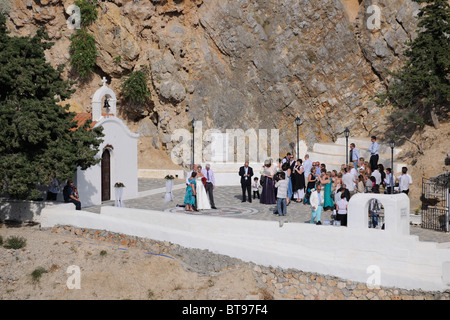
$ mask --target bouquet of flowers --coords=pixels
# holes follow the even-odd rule
[[[201,180],[204,186],[206,187],[207,179],[206,177],[202,177]]]
[[[166,175],[165,178],[167,180],[173,180],[175,177],[172,175]]]
[[[114,148],[111,144],[107,144],[103,149],[103,150],[107,150],[105,149],[110,150],[114,150]]]
[[[121,182],[116,182],[114,186],[116,188],[122,188],[126,186]]]

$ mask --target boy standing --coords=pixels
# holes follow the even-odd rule
[[[255,177],[253,183],[252,182],[253,199],[257,198],[256,197],[256,195],[259,200],[260,198],[259,188],[258,179],[259,181],[258,177]]]

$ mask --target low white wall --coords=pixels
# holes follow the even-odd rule
[[[40,220],[41,211],[45,208],[52,208],[56,207],[61,210],[75,210],[75,205],[71,203],[66,203],[47,201],[34,201],[22,200],[4,199],[0,199],[0,221],[9,221],[28,222],[32,221],[35,222],[39,222]]]
[[[278,221],[268,221],[195,215],[113,207],[102,207],[100,215],[83,211],[70,211],[55,209],[44,209],[41,214],[41,226],[68,225],[82,228],[106,230],[155,240],[172,242],[188,248],[208,249],[213,252],[227,255],[266,266],[289,268],[335,276],[354,281],[366,283],[371,275],[370,268],[374,266],[379,270],[379,285],[386,287],[398,287],[407,289],[438,290],[450,290],[450,284],[442,280],[450,279],[450,249],[428,242],[419,242],[417,237],[383,230],[326,226],[319,226],[303,223],[286,223],[280,228]]]
[[[351,199],[348,205],[348,228],[367,229],[369,219],[368,215],[370,200],[372,199],[376,199],[381,203],[384,208],[384,214],[385,232],[407,235],[410,235],[410,201],[408,196],[402,193],[398,194],[391,194],[359,193],[351,197]]]

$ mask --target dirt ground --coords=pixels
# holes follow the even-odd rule
[[[0,246],[0,300],[41,300],[83,300],[96,299],[121,300],[125,299],[136,300],[182,300],[191,299],[200,300],[259,299],[264,298],[264,291],[258,284],[250,267],[239,266],[239,260],[233,267],[228,260],[228,266],[218,272],[211,272],[200,260],[208,261],[208,253],[202,252],[195,263],[191,263],[195,257],[195,253],[177,251],[177,246],[167,243],[159,245],[166,248],[153,247],[153,252],[169,251],[167,254],[152,253],[139,248],[128,248],[124,249],[117,245],[78,237],[74,235],[60,234],[40,230],[39,226],[15,227],[3,225],[0,229],[0,234],[4,241],[11,236],[26,238],[26,246],[21,249],[7,249]],[[40,278],[31,276],[34,270],[44,270]],[[71,269],[71,265],[79,267],[79,273],[76,268]],[[190,259],[185,259],[186,255],[191,255]]]

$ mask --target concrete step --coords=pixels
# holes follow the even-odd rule
[[[355,138],[349,137],[348,142],[349,146],[351,142],[352,143],[355,143],[355,147],[361,152],[362,150],[366,150],[366,152],[372,143],[370,139],[371,138]],[[377,141],[380,147],[380,154],[388,154],[390,157],[391,151],[390,143],[388,142],[381,141]],[[341,137],[336,140],[335,144],[344,146],[345,148],[346,143],[346,139],[345,137]],[[395,147],[394,150],[394,157],[398,155],[402,150],[401,148]]]
[[[327,154],[331,157],[339,157],[339,160],[343,158],[345,164],[346,154],[346,146],[332,143],[316,143],[313,147],[313,152],[320,154]],[[366,161],[370,161],[370,152],[365,149],[358,149],[359,156],[364,158]],[[391,154],[389,149],[389,153],[380,153],[378,157],[385,159],[391,159]],[[394,149],[394,162],[396,157],[396,156],[400,151]],[[351,149],[347,149],[348,151]]]
[[[340,171],[341,165],[346,163],[346,158],[345,154],[338,155],[334,155],[325,153],[317,152],[309,152],[310,159],[314,162],[314,161],[318,161],[321,163],[325,163],[327,167],[327,170],[331,170],[335,169]],[[394,173],[400,173],[402,167],[407,165],[405,163],[394,160]],[[391,161],[390,157],[388,158],[379,157],[378,163],[382,163],[385,168],[391,167]],[[368,161],[371,157],[364,157]]]
[[[341,167],[346,161],[346,141],[345,136],[337,139],[335,143],[317,143],[312,146],[308,152],[311,160],[326,164],[328,171],[335,170],[340,171]],[[211,167],[215,174],[217,185],[240,185],[240,178],[238,174],[239,169],[244,163],[226,162],[218,162],[210,161]],[[361,157],[368,161],[370,160],[370,154],[367,150],[371,144],[370,138],[349,138],[348,143],[355,143]],[[383,164],[385,168],[391,167],[391,149],[389,143],[384,143],[379,141],[380,146],[379,163]],[[394,148],[394,172],[397,176],[401,171],[401,167],[406,165],[396,160],[396,156],[402,151],[400,148]],[[259,177],[264,162],[252,162],[248,165],[253,168],[254,175]],[[202,163],[203,169],[207,163]],[[275,157],[272,161],[276,162]]]
[[[318,143],[314,144],[313,149],[314,152],[326,153],[338,155],[345,155],[346,149],[345,138],[344,141],[340,141],[335,143]],[[355,143],[356,148],[359,152],[360,156],[368,159],[371,156],[367,148],[371,145],[368,146],[349,140],[349,145],[353,142]],[[380,157],[385,157],[391,158],[391,150],[390,146],[380,145]],[[394,159],[403,149],[398,148],[394,148]]]

